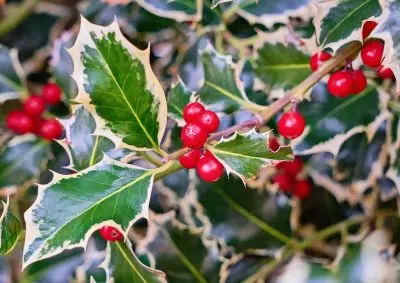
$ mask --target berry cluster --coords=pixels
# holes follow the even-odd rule
[[[123,238],[123,234],[117,229],[111,226],[104,226],[98,230],[102,238],[107,241],[115,242],[120,240]]]
[[[35,95],[30,96],[23,101],[23,110],[15,110],[8,113],[6,120],[6,124],[8,128],[17,134],[21,134],[33,133],[47,140],[51,140],[59,137],[62,133],[63,129],[60,123],[55,119],[45,119],[41,117],[44,112],[47,104],[50,105],[57,105],[61,100],[61,90],[57,84],[50,83],[44,86],[41,96]]]
[[[223,173],[224,169],[223,165],[219,162],[211,152],[203,149],[204,144],[207,140],[209,134],[214,132],[218,129],[220,121],[215,112],[205,109],[203,105],[197,102],[193,102],[186,105],[183,111],[183,116],[186,123],[181,132],[181,139],[185,147],[191,148],[192,149],[179,157],[179,161],[183,167],[188,169],[197,168],[197,172],[201,179],[207,182],[214,182],[220,179]]]
[[[279,163],[275,166],[278,171],[276,175],[273,177],[273,181],[279,188],[283,192],[292,194],[300,199],[304,199],[310,196],[311,190],[311,184],[307,179],[299,178],[299,175],[303,168],[304,164],[300,158],[296,157],[293,161],[283,161]],[[274,151],[278,150],[280,145],[276,138],[271,138],[269,141],[269,146],[270,150]]]
[[[362,92],[367,87],[367,80],[362,70],[353,70],[349,62],[349,66],[342,70],[334,72],[330,77],[328,81],[328,91],[334,96],[341,98],[345,98],[352,94],[356,95]],[[377,68],[377,72],[378,76],[384,79],[394,77],[392,70],[381,65],[383,59],[384,43],[380,40],[370,40],[364,44],[361,50],[361,58],[364,64],[365,65],[372,68]],[[313,71],[315,71],[326,61],[333,57],[328,52],[322,51],[313,55],[310,60],[310,66]],[[368,37],[377,25],[377,23],[373,21],[368,21],[363,25],[362,34],[364,40]]]

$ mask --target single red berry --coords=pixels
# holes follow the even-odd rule
[[[377,69],[377,73],[379,77],[383,79],[394,78],[394,74],[392,70],[389,68],[387,68],[381,65]]]
[[[34,128],[34,123],[31,117],[26,113],[20,110],[16,110],[11,112],[7,115],[6,122],[7,128],[18,134],[24,134],[28,133],[33,132]]]
[[[355,70],[351,72],[351,74],[353,81],[353,86],[352,93],[354,94],[358,94],[365,90],[365,89],[367,86],[367,79],[362,70]]]
[[[278,132],[283,136],[287,138],[292,139],[299,137],[303,132],[305,128],[306,123],[303,117],[299,112],[295,111],[290,111],[285,113],[281,116],[281,117],[278,122]]]
[[[222,164],[210,153],[206,152],[200,159],[197,165],[197,172],[201,179],[207,182],[215,182],[220,179],[223,174],[224,168]]]
[[[58,85],[54,83],[49,83],[44,86],[42,91],[42,95],[46,103],[47,103],[50,105],[56,105],[61,101],[61,97],[62,91]]]
[[[311,193],[311,183],[307,180],[296,180],[294,186],[292,194],[294,195],[300,199],[304,199],[308,198]]]
[[[302,171],[304,164],[302,160],[298,157],[294,157],[296,158],[292,161],[283,161],[279,163],[275,166],[278,170],[282,170],[283,171],[287,174],[293,177],[294,177]]]
[[[24,109],[27,114],[33,117],[37,117],[41,115],[44,112],[45,108],[45,102],[43,98],[44,97],[33,95],[25,99],[23,106]]]
[[[51,140],[56,139],[60,137],[63,131],[63,128],[61,124],[55,119],[49,119],[47,120],[42,120],[39,125],[38,134],[43,138],[47,140]]]
[[[362,30],[362,37],[364,41],[372,32],[378,24],[377,22],[373,21],[368,21],[364,23]]]
[[[273,137],[269,139],[269,143],[268,146],[269,150],[274,151],[272,152],[276,152],[279,149],[280,145],[278,139],[275,137]]]
[[[113,242],[117,241],[121,241],[119,240],[123,239],[123,234],[117,229],[111,226],[104,226],[99,230],[100,234],[104,240]]]
[[[330,53],[323,51],[322,51],[312,55],[310,59],[310,66],[313,71],[316,71],[323,63],[333,57],[332,56]]]
[[[208,110],[206,110],[201,114],[200,118],[196,124],[205,129],[208,133],[212,133],[216,131],[218,129],[220,122],[219,118],[215,112]]]
[[[184,107],[183,114],[184,120],[188,123],[193,123],[199,121],[200,117],[200,116],[205,110],[204,106],[201,104],[197,102],[193,102],[188,104]]]
[[[290,175],[283,172],[276,174],[273,178],[273,182],[276,183],[281,191],[288,192],[293,188],[293,179]]]
[[[330,76],[330,77],[328,81],[328,91],[333,95],[337,97],[344,98],[351,94],[353,90],[353,78],[350,72],[344,71],[339,71],[334,73]]]
[[[361,51],[361,57],[364,64],[372,68],[375,68],[380,66],[382,59],[384,48],[384,43],[381,42],[383,41],[377,40],[367,42],[362,48]]]
[[[179,161],[181,165],[185,168],[189,169],[196,168],[197,165],[201,155],[201,150],[199,149],[192,149],[179,157]]]
[[[182,129],[181,132],[181,139],[183,143],[186,147],[195,148],[202,148],[205,143],[207,139],[208,135],[208,134],[205,129],[196,124],[187,123]]]

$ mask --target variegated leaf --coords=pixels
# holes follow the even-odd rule
[[[78,171],[83,170],[99,162],[103,157],[104,153],[114,159],[121,159],[126,153],[124,149],[115,149],[114,143],[106,137],[93,135],[96,127],[95,121],[90,113],[82,106],[77,106],[73,108],[73,115],[70,119],[62,121],[64,128],[66,131],[66,138],[58,142],[64,147],[70,158],[70,163],[69,168]]]
[[[4,102],[11,99],[17,99],[20,97],[20,93],[26,91],[25,86],[25,76],[21,65],[18,58],[18,54],[15,49],[11,49],[11,50],[4,46],[0,45],[0,103]]]
[[[159,150],[159,143],[164,133],[166,125],[167,107],[165,96],[161,86],[151,69],[149,62],[150,49],[140,50],[133,46],[122,34],[116,21],[108,27],[98,26],[90,23],[82,16],[80,30],[75,44],[69,51],[74,63],[74,71],[72,75],[77,83],[79,91],[76,101],[85,105],[95,118],[97,127],[94,134],[105,136],[112,140],[118,147],[124,147],[136,150],[147,150],[152,149]]]
[[[389,117],[389,113],[386,108],[388,96],[384,91],[370,86],[365,89],[362,93],[343,99],[332,96],[328,91],[326,85],[321,83],[313,88],[311,95],[311,101],[303,101],[298,106],[298,110],[303,114],[307,124],[307,128],[302,136],[292,142],[296,154],[312,154],[320,152],[330,152],[336,156],[343,142],[356,133],[367,132],[367,136],[370,141],[381,123]],[[364,111],[360,109],[368,109],[368,111]]]
[[[76,174],[66,176],[62,175],[55,175],[54,179],[47,185],[40,185],[37,199],[25,214],[26,230],[26,236],[23,259],[24,267],[32,263],[58,254],[64,250],[79,247],[85,247],[91,234],[104,225],[111,225],[119,228],[126,235],[131,225],[139,219],[148,217],[148,208],[152,185],[155,172],[119,162],[105,156],[101,162]]]
[[[224,56],[218,53],[209,42],[204,47],[199,50],[204,68],[204,72],[205,76],[204,80],[204,84],[199,93],[201,101],[214,111],[224,111],[228,113],[234,112],[241,107],[258,111],[265,108],[249,101],[245,93],[243,83],[239,78],[241,70],[237,64],[234,64],[230,56]]]
[[[382,9],[379,0],[343,0],[341,1],[327,1],[318,3],[318,14],[314,21],[316,31],[320,45],[331,48],[335,51],[342,46],[347,43],[354,40],[362,41],[362,33],[361,31],[363,23],[368,20],[376,20],[382,13]]]
[[[19,136],[12,139],[0,152],[0,188],[5,187],[22,184],[27,181],[38,177],[41,172],[44,168],[50,156],[50,143],[47,142],[35,137],[27,135],[28,136]]]
[[[20,236],[22,232],[22,226],[20,220],[11,212],[9,208],[9,203],[10,201],[8,197],[6,202],[2,202],[3,208],[2,214],[0,217],[0,254],[5,255],[12,251],[15,246],[18,242]]]
[[[196,20],[197,17],[196,12],[196,2],[192,0],[178,0],[174,1],[152,0],[137,0],[138,3],[144,8],[151,13],[161,17],[171,18],[179,22],[190,21]]]
[[[152,283],[156,283],[167,282],[165,278],[165,274],[161,271],[145,266],[138,258],[132,250],[129,241],[125,243],[119,242],[108,243],[107,248],[107,257],[104,263],[107,265],[106,269],[108,269],[113,282],[139,282],[143,283],[147,282]]]
[[[291,147],[281,147],[275,152],[270,151],[267,146],[268,142],[268,133],[258,133],[253,129],[243,134],[237,133],[228,138],[223,138],[217,143],[211,147],[208,148],[214,155],[224,166],[228,174],[232,173],[241,178],[243,182],[256,176],[262,167],[275,164],[284,160],[291,160],[293,157]]]
[[[193,99],[193,93],[187,87],[182,80],[179,79],[178,83],[172,86],[168,94],[168,111],[169,117],[176,121],[178,125],[182,126],[186,123],[183,118],[183,110],[186,105]]]

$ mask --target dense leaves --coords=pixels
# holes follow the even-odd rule
[[[24,91],[25,85],[25,81],[24,74],[22,68],[18,59],[18,55],[16,50],[11,50],[1,45],[0,46],[0,103],[4,102],[10,99],[14,99],[19,98],[21,91]]]

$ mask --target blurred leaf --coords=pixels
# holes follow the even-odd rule
[[[167,281],[171,283],[200,282],[204,283],[209,282],[218,282],[218,275],[221,264],[215,243],[206,244],[202,238],[201,230],[190,229],[174,220],[174,213],[168,213],[163,215],[153,216],[148,229],[146,238],[138,245],[139,251],[147,250],[154,256],[156,264],[156,268],[165,272],[167,276]]]
[[[21,92],[25,91],[25,76],[21,65],[18,58],[18,54],[15,49],[11,49],[11,50],[6,47],[0,45],[0,103],[4,102],[11,99],[18,99]]]
[[[224,166],[228,175],[231,173],[235,174],[245,182],[249,179],[255,177],[259,172],[262,167],[270,166],[277,163],[278,161],[291,160],[293,157],[290,147],[280,147],[278,151],[273,152],[268,149],[268,135],[265,133],[257,133],[254,129],[242,134],[237,133],[226,139],[222,138],[218,143],[208,148]]]
[[[299,50],[292,44],[286,46],[280,43],[275,44],[265,43],[258,51],[258,58],[255,62],[255,71],[258,77],[259,77],[267,84],[272,87],[280,87],[286,89],[290,89],[296,86],[311,74],[311,69],[309,65],[310,57]]]
[[[9,254],[13,250],[15,246],[18,242],[20,236],[23,230],[22,225],[19,219],[11,212],[9,208],[9,203],[10,201],[8,197],[6,202],[2,202],[3,208],[2,215],[1,213],[0,220],[0,254],[3,255]]]
[[[23,184],[26,181],[31,180],[39,176],[39,175],[46,165],[50,155],[50,143],[34,137],[32,136],[23,136],[14,138],[0,151],[0,187],[4,187]]]
[[[183,110],[186,105],[191,101],[193,94],[180,79],[176,84],[172,86],[168,94],[168,111],[169,117],[175,120],[178,124],[184,126],[185,122],[183,118]]]

